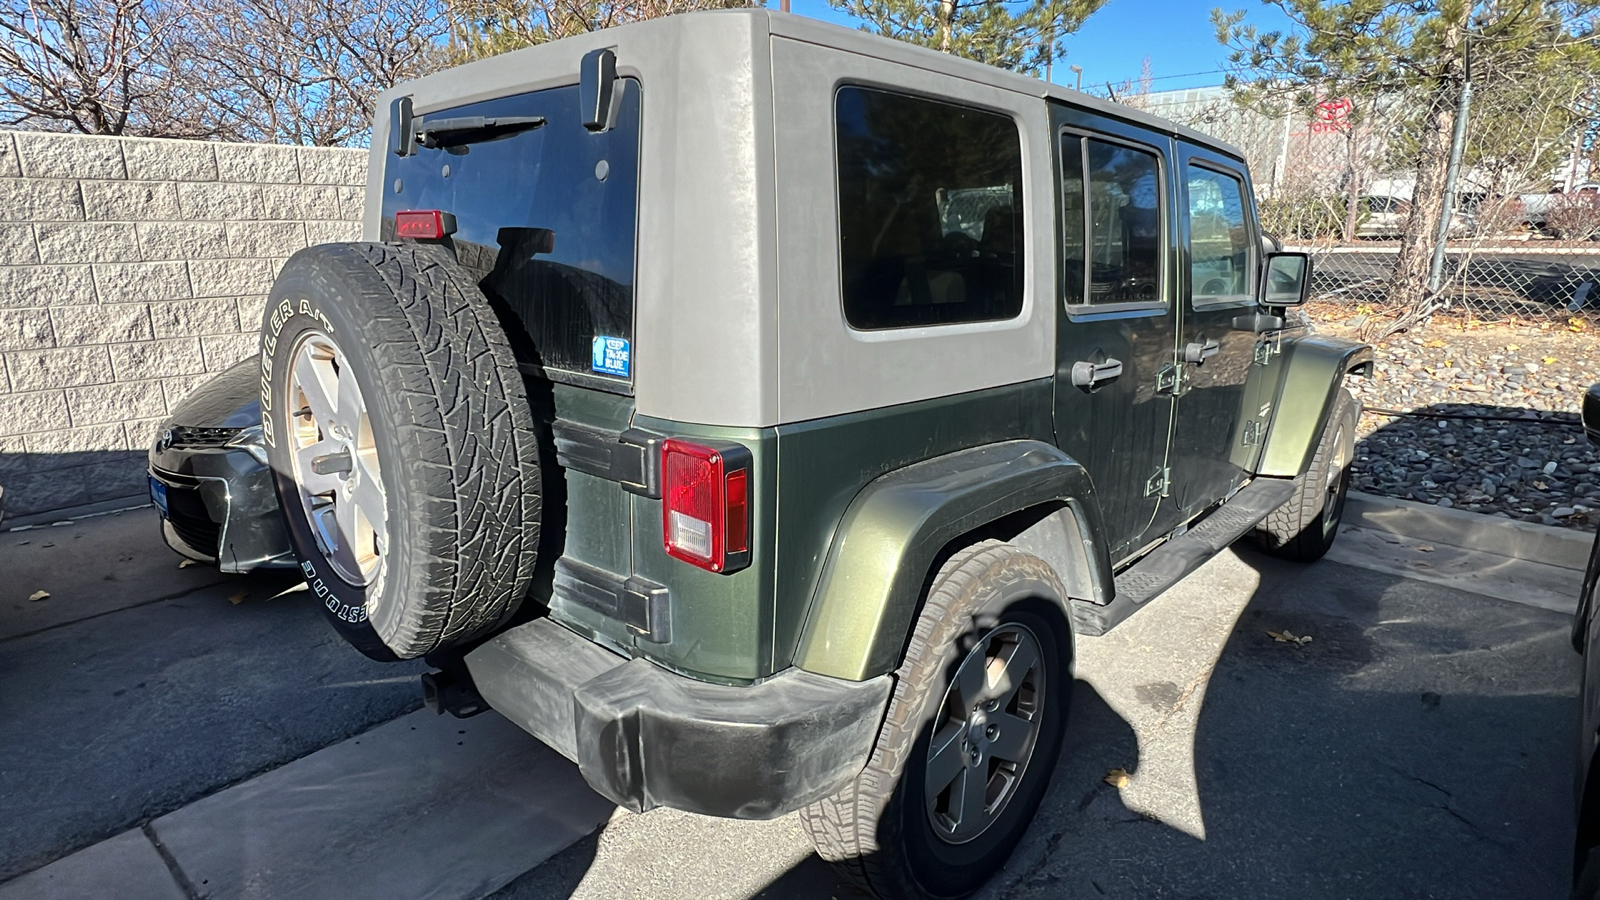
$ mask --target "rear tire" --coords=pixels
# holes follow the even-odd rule
[[[273,288],[262,325],[263,427],[277,491],[301,570],[338,631],[362,652],[376,659],[415,658],[485,636],[511,616],[528,592],[539,537],[540,477],[534,421],[511,347],[487,301],[468,276],[441,249],[418,244],[323,244],[298,252],[286,263]]]
[[[985,541],[957,552],[939,571],[915,628],[874,751],[865,770],[842,792],[803,809],[801,818],[820,854],[850,878],[884,900],[954,900],[974,893],[1006,862],[1034,816],[1059,758],[1071,690],[1072,633],[1062,610],[1066,593],[1053,569],[1041,560],[999,541]],[[982,675],[979,683],[966,678],[973,670],[990,673],[1004,659],[1004,675]],[[1028,649],[1037,653],[1037,668],[1025,669]]]
[[[1326,554],[1336,538],[1347,496],[1360,406],[1354,397],[1342,387],[1335,393],[1329,417],[1308,470],[1296,481],[1297,491],[1291,499],[1269,515],[1256,533],[1257,542],[1268,552],[1281,558],[1302,562],[1314,562]]]

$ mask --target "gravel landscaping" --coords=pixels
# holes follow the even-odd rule
[[[1584,438],[1577,413],[1585,387],[1600,380],[1600,336],[1559,325],[1474,325],[1439,321],[1418,335],[1402,334],[1378,344],[1374,377],[1348,380],[1368,411],[1362,414],[1352,487],[1360,491],[1535,522],[1591,530],[1600,519],[1600,455]],[[1312,311],[1318,332],[1354,337],[1353,323],[1326,311]]]

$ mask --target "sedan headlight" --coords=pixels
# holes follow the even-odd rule
[[[263,436],[263,427],[258,424],[241,429],[237,435],[227,441],[224,446],[230,449],[241,449],[247,452],[262,465],[269,464]]]

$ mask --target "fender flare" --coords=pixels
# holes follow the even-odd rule
[[[1080,598],[1103,601],[1112,589],[1111,567],[1092,481],[1083,466],[1054,446],[1035,440],[1015,440],[977,447],[930,459],[886,474],[865,486],[848,507],[829,549],[794,660],[799,669],[858,682],[893,670],[898,664],[928,577],[941,551],[957,537],[1011,514],[1054,502],[1071,511],[1084,556],[1077,561],[1089,574],[1061,572],[1065,585],[1084,584],[1096,596]]]
[[[1258,475],[1288,478],[1299,477],[1309,465],[1331,411],[1336,391],[1342,389],[1344,376],[1350,372],[1370,371],[1373,363],[1373,348],[1367,344],[1312,333],[1285,342],[1283,365],[1286,371],[1279,382],[1272,420],[1257,470]]]

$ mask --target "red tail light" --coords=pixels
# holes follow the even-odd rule
[[[395,233],[397,238],[418,239],[440,239],[456,231],[456,223],[454,215],[438,210],[406,210],[395,213]]]
[[[713,572],[731,572],[748,566],[750,557],[749,450],[736,444],[705,445],[669,438],[662,444],[663,541],[668,555]]]

